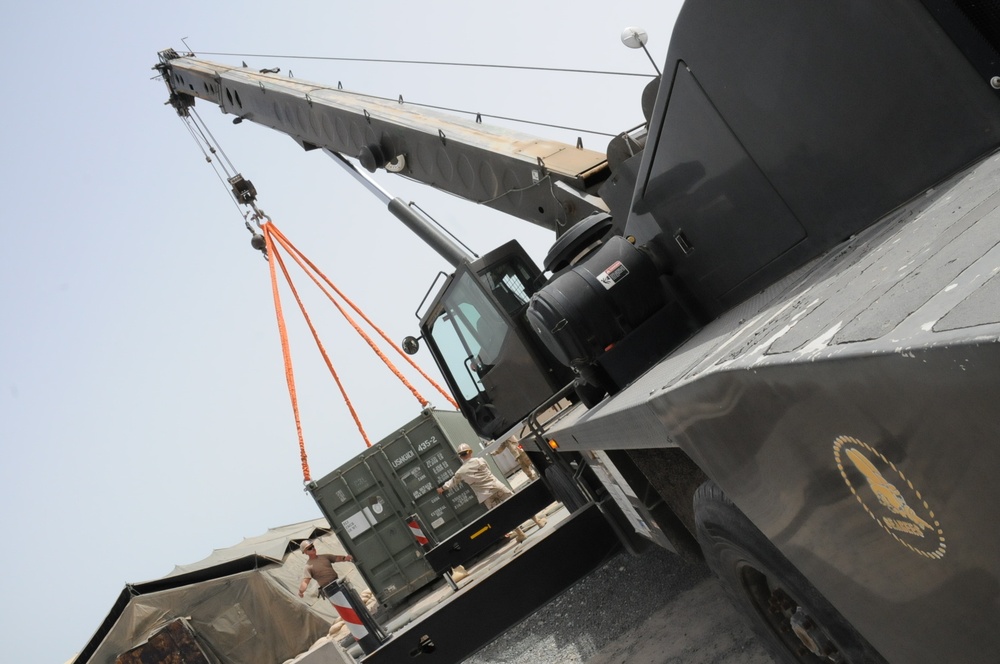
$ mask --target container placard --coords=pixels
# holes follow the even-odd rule
[[[341,524],[345,532],[350,536],[352,540],[372,527],[371,522],[361,510],[343,520]]]

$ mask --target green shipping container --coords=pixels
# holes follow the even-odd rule
[[[478,456],[482,448],[480,440],[459,412],[425,409],[417,418],[308,487],[321,511],[345,548],[354,557],[360,573],[381,603],[389,608],[397,605],[436,577],[408,525],[410,515],[417,515],[424,533],[433,545],[454,534],[486,512],[469,487],[463,484],[441,496],[435,489],[453,475],[461,464],[456,451],[461,443],[469,444]],[[485,458],[498,478],[506,481],[488,454]]]

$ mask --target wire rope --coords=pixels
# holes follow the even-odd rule
[[[610,76],[649,78],[655,78],[655,75],[645,73],[599,70],[482,63],[366,58],[349,58],[345,57],[242,53],[199,51],[199,55],[247,58],[251,57],[264,58],[310,60],[413,65],[501,69]],[[407,101],[408,104],[419,107],[486,118],[497,120],[606,137],[615,137],[621,133],[607,132],[505,116],[489,114],[450,107]],[[360,93],[340,89],[339,92],[364,96],[385,101],[398,101],[398,99]]]
[[[617,137],[620,133],[611,133],[569,126],[522,119],[506,116],[496,115],[437,105],[416,102],[406,101],[409,105],[454,113],[458,113],[475,116],[477,118],[487,118],[495,120],[500,120],[569,131],[609,137]],[[398,99],[374,95],[359,93],[343,90],[338,91],[342,93],[354,94],[383,101],[397,102]]]
[[[189,111],[196,119],[197,123],[203,128],[204,133],[208,135],[211,138],[212,144],[217,150],[217,151],[228,164],[230,169],[234,174],[238,172],[219,142],[215,138],[208,126],[201,118],[193,106]]]
[[[544,67],[540,66],[458,62],[367,58],[353,58],[333,56],[318,56],[241,53],[199,51],[199,55],[205,55],[231,57],[248,57],[284,59],[352,62],[456,67],[477,68],[503,69],[560,73],[569,73],[595,75],[654,78],[654,75],[644,73],[571,68]]]

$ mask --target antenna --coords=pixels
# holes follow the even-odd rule
[[[646,54],[657,73],[661,77],[661,73],[645,45],[648,41],[648,34],[644,29],[637,27],[626,27],[621,34],[621,41],[627,47],[633,49],[641,48]]]

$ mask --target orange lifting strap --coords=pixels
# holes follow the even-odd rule
[[[286,377],[297,431],[304,482],[308,483],[311,479],[301,425],[287,333],[278,289],[275,262],[279,266],[311,332],[319,350],[345,401],[366,445],[370,447],[371,443],[336,371],[291,279],[281,255],[276,250],[279,244],[307,274],[351,325],[365,340],[376,354],[402,383],[406,386],[424,408],[429,403],[395,366],[372,339],[326,289],[320,279],[343,300],[404,359],[456,409],[458,405],[450,395],[428,375],[408,356],[348,298],[307,258],[302,254],[272,222],[269,221],[261,226],[266,245],[267,255],[275,260],[268,260],[272,291],[281,342]]]

